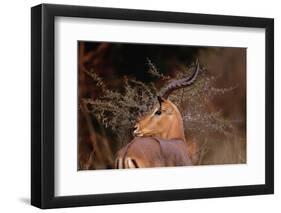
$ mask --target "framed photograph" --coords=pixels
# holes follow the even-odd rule
[[[32,92],[31,189],[31,204],[40,208],[53,208],[128,203],[250,195],[271,194],[274,190],[274,20],[269,18],[261,18],[137,10],[43,4],[31,8],[31,59]]]

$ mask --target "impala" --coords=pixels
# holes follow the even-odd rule
[[[115,168],[121,169],[124,168],[138,168],[151,167],[174,166],[181,166],[192,165],[184,132],[183,120],[180,112],[176,105],[169,100],[168,99],[169,95],[174,91],[192,85],[196,80],[199,70],[199,64],[197,60],[195,69],[191,76],[174,81],[168,84],[162,91],[162,95],[158,97],[158,104],[155,106],[153,111],[147,115],[139,119],[134,128],[134,133],[135,138],[118,152],[115,163]]]

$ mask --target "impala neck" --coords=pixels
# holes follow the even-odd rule
[[[168,130],[161,136],[162,138],[171,139],[179,139],[185,142],[186,141],[185,138],[183,122],[182,116],[176,106],[175,108],[176,114],[176,119],[172,119],[174,120],[170,123]]]

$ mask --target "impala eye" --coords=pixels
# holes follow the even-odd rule
[[[157,110],[155,113],[155,115],[159,116],[160,114],[161,116],[161,110]]]

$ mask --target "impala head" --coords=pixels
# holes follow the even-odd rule
[[[168,131],[169,125],[167,124],[171,124],[179,112],[176,106],[170,101],[159,96],[158,97],[158,103],[151,112],[147,115],[139,119],[135,126],[134,131],[135,136],[161,136],[162,134],[163,133]]]
[[[161,92],[161,96],[158,96],[158,102],[151,112],[147,115],[139,119],[134,128],[134,135],[138,137],[143,137],[147,136],[158,137],[165,139],[179,138],[185,141],[183,123],[182,117],[176,105],[171,102],[167,97],[174,91],[181,88],[187,87],[193,84],[198,74],[199,70],[199,64],[197,60],[195,69],[192,75],[188,77],[173,81],[166,86]]]

